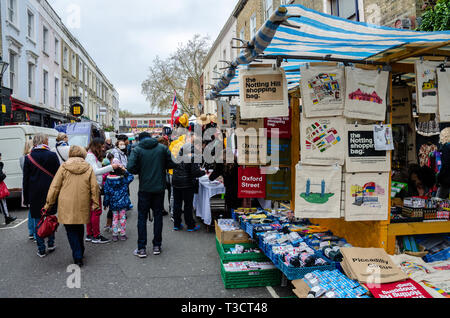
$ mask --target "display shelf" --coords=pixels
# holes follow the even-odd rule
[[[428,222],[406,223],[396,223],[388,225],[387,242],[387,252],[391,255],[395,253],[395,247],[396,237],[399,236],[414,235],[429,234],[450,233],[450,221],[445,221],[441,222]]]

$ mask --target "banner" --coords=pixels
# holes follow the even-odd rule
[[[418,113],[424,114],[438,113],[437,81],[436,69],[442,62],[421,61],[416,61],[415,65],[416,79],[417,105]]]
[[[256,68],[252,69],[244,69],[240,70],[240,99],[241,105],[240,112],[241,118],[245,119],[254,118],[281,117],[289,116],[289,102],[286,76],[283,69],[261,68],[259,69]]]
[[[410,124],[412,121],[412,111],[411,92],[409,86],[393,86],[392,107],[392,124]]]
[[[445,72],[442,72],[439,68],[437,71],[437,77],[439,85],[438,92],[438,99],[439,121],[442,122],[450,122],[450,69],[447,68]]]
[[[231,128],[231,120],[230,107],[229,102],[221,100],[217,100],[217,121],[219,128],[223,129],[230,128]]]
[[[344,116],[348,118],[364,119],[380,121],[384,121],[386,117],[387,102],[386,101],[387,91],[389,76],[389,72],[383,71],[357,69],[359,68],[345,67],[346,85],[346,92]]]
[[[278,160],[274,160],[273,158],[269,158],[271,159],[268,163],[272,165],[290,165],[291,163],[291,149],[290,144],[291,144],[289,139],[281,139],[275,138],[276,144],[274,144],[275,149],[278,149],[277,153],[278,154],[273,156],[274,157],[278,158]],[[268,139],[268,143],[267,147],[268,155],[272,157],[272,144],[272,139]]]
[[[304,114],[307,118],[316,117],[343,116],[345,93],[345,86],[344,69],[334,66],[312,66],[308,68],[302,68],[301,72],[302,75],[300,83]]]
[[[407,279],[409,280],[404,281],[386,284],[366,284],[366,286],[375,298],[433,298],[425,289],[412,279]]]
[[[342,117],[332,117],[308,119],[304,117],[300,121],[301,129],[301,164],[322,165],[332,165],[337,163],[343,166],[345,158],[346,140],[345,129],[346,119]]]
[[[291,182],[291,168],[281,168],[274,174],[270,174],[266,175],[266,195],[265,199],[275,201],[289,201],[292,199]]]
[[[291,119],[292,110],[290,109],[288,117],[284,117],[266,118],[264,120],[264,126],[267,130],[267,134],[268,138],[276,137],[290,139],[291,137]],[[278,134],[274,133],[276,132],[271,130],[273,129],[277,129],[279,130]]]
[[[386,172],[391,170],[391,153],[386,151],[375,151],[374,130],[374,125],[346,125],[347,139],[346,168],[346,172]]]
[[[354,174],[348,173],[345,176],[345,221],[383,221],[388,219],[389,197],[389,173],[358,173]]]
[[[238,178],[239,182],[238,187],[238,198],[265,198],[266,194],[265,192],[266,180],[266,175],[261,174],[260,168],[256,167],[252,167],[248,168],[238,167]]]
[[[307,166],[299,164],[296,167],[295,207],[295,216],[299,218],[340,218],[340,210],[342,169],[339,165],[333,166]]]

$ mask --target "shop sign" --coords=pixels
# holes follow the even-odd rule
[[[240,167],[238,169],[238,178],[239,182],[238,187],[238,198],[265,198],[266,194],[266,176],[262,174],[259,167],[250,167],[246,168]]]

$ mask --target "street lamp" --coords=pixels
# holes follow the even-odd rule
[[[2,83],[3,76],[7,69],[9,65],[10,64],[2,60],[1,56],[0,58],[0,86],[4,85]]]

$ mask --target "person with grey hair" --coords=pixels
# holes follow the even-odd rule
[[[38,224],[41,217],[41,211],[45,204],[49,189],[54,177],[60,166],[59,160],[56,154],[51,151],[48,145],[48,136],[39,132],[33,139],[33,147],[31,153],[25,157],[23,172],[23,198],[25,206],[29,206],[31,215],[34,220],[35,224]],[[37,225],[36,227],[36,238],[38,249],[37,255],[42,258],[46,256],[46,248],[44,239],[37,235]],[[48,239],[47,245],[49,254],[55,250],[55,239],[53,234]],[[56,214],[56,208],[47,212],[52,215]]]

